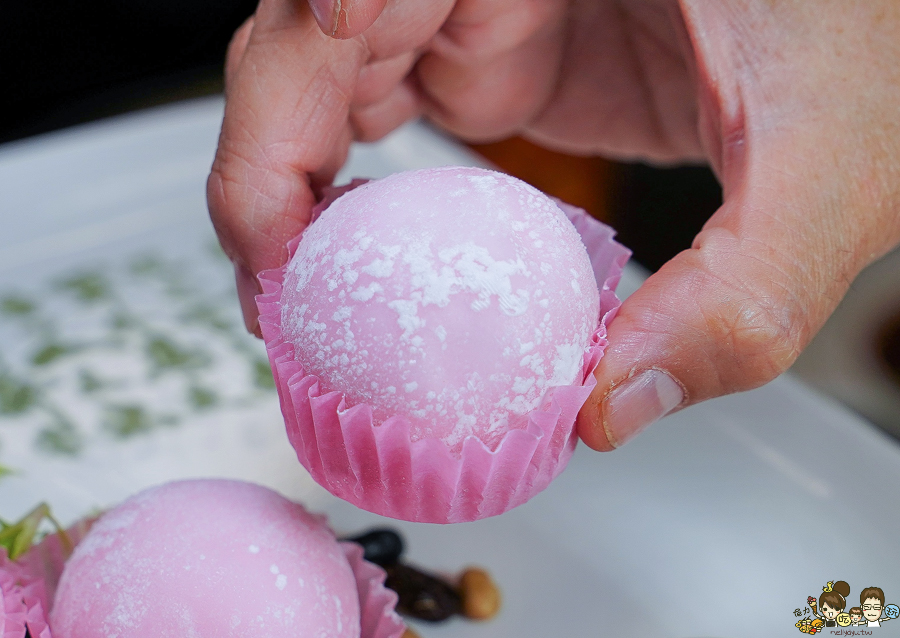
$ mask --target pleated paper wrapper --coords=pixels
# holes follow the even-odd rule
[[[613,239],[615,232],[577,207],[557,202],[579,233],[586,247],[600,292],[599,321],[583,359],[581,374],[575,384],[550,388],[538,409],[530,413],[526,427],[509,431],[492,450],[475,437],[468,437],[456,455],[441,441],[427,438],[411,442],[409,420],[398,414],[377,425],[367,404],[348,406],[340,391],[329,391],[296,360],[293,344],[282,336],[280,299],[286,266],[259,273],[263,293],[257,297],[261,327],[279,395],[288,436],[299,460],[317,482],[334,495],[363,509],[392,518],[418,522],[445,523],[467,522],[498,515],[522,504],[546,488],[565,467],[576,446],[575,417],[595,385],[593,373],[607,345],[606,328],[621,304],[614,291],[631,252]],[[324,209],[345,192],[368,181],[355,180],[347,186],[330,189],[313,211],[313,222]],[[289,263],[303,235],[288,243]]]
[[[95,519],[84,519],[66,530],[66,539],[59,534],[51,534],[13,562],[8,559],[4,548],[0,548],[0,638],[24,638],[27,629],[32,638],[52,638],[49,617],[58,583],[67,559],[73,549],[86,535]],[[379,567],[363,559],[363,547],[351,542],[342,542],[341,547],[355,576],[360,606],[360,638],[400,638],[405,630],[405,624],[395,610],[397,601],[397,594],[383,585],[387,574]]]

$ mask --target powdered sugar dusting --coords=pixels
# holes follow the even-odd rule
[[[61,578],[51,616],[54,637],[67,638],[78,636],[153,638],[160,636],[237,636],[262,635],[273,638],[306,635],[340,638],[360,638],[359,604],[355,578],[343,552],[326,526],[301,508],[265,488],[232,481],[185,481],[147,490],[102,517],[69,559]],[[303,587],[304,577],[317,583],[315,590]]]
[[[457,450],[466,436],[475,435],[491,446],[511,427],[524,427],[526,415],[538,406],[549,387],[571,384],[581,372],[582,358],[598,319],[599,298],[588,258],[575,230],[551,199],[514,178],[482,169],[446,168],[405,173],[364,185],[342,196],[307,230],[285,275],[281,325],[307,371],[318,376],[327,388],[341,390],[349,404],[369,403],[377,422],[401,413],[412,421],[414,438],[437,437]]]

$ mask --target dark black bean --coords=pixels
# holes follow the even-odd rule
[[[366,560],[384,567],[397,563],[404,549],[404,544],[400,535],[391,529],[383,528],[378,528],[369,531],[359,536],[348,539],[361,545],[364,551],[364,556]]]
[[[385,585],[396,592],[399,598],[397,608],[399,613],[423,620],[434,622],[445,620],[456,614],[461,613],[461,598],[457,591],[448,583],[436,576],[425,573],[402,563],[397,563],[386,567],[387,575]]]

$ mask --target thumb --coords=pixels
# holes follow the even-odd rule
[[[370,27],[384,10],[387,0],[308,0],[311,9],[320,28],[325,34],[338,39],[348,39],[360,35]]]
[[[876,232],[863,233],[847,212],[855,207],[828,207],[822,199],[821,184],[812,183],[804,196],[778,186],[775,176],[758,175],[767,188],[750,188],[727,203],[711,218],[690,249],[678,254],[626,300],[609,329],[609,347],[595,373],[598,384],[579,415],[578,432],[585,443],[596,450],[611,450],[624,444],[649,424],[678,409],[712,398],[761,386],[787,370],[834,309],[858,271],[897,240],[897,222],[869,227]]]
[[[710,226],[698,236],[692,248],[676,256],[626,300],[609,329],[609,347],[595,373],[598,384],[582,410],[578,426],[579,434],[590,447],[606,451],[621,446],[651,423],[673,411],[705,399],[762,385],[789,367],[807,338],[803,307],[794,290],[800,284],[789,274],[759,256],[754,245],[721,227]]]
[[[900,13],[890,0],[853,5],[837,2],[813,6],[801,3],[705,3],[686,0],[681,3],[698,63],[702,131],[723,184],[725,203],[709,220],[689,250],[680,253],[626,300],[609,329],[609,348],[595,372],[597,385],[579,415],[578,432],[587,445],[600,451],[617,448],[661,416],[707,399],[760,386],[786,370],[826,320],[861,269],[900,242],[900,136],[896,123]]]

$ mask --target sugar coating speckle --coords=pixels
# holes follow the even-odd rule
[[[369,404],[377,424],[397,414],[411,421],[413,440],[435,436],[457,451],[466,437],[473,434],[491,447],[510,429],[523,427],[550,388],[580,381],[583,357],[598,321],[599,295],[588,257],[575,228],[551,199],[523,182],[502,174],[475,168],[444,168],[405,172],[356,188],[339,198],[306,230],[286,271],[282,296],[282,328],[306,371],[319,377],[325,390],[340,390],[350,405]]]
[[[321,520],[269,489],[236,481],[204,480],[173,483],[142,492],[103,516],[76,549],[63,571],[50,619],[54,638],[156,638],[160,636],[211,636],[234,637],[258,635],[274,638],[305,635],[327,638],[358,638],[360,634],[359,601],[354,574],[333,534]],[[303,587],[304,580],[316,582],[316,589]]]

